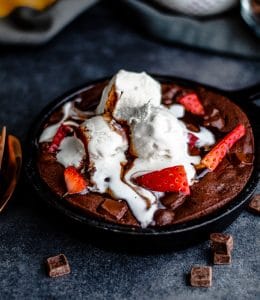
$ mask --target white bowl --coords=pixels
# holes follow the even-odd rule
[[[157,3],[171,10],[188,15],[195,16],[207,16],[220,13],[225,11],[232,7],[232,6],[239,1],[235,0],[153,0]]]

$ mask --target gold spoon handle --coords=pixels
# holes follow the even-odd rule
[[[5,125],[2,129],[1,133],[0,142],[0,170],[1,170],[4,153],[6,140],[6,129]]]
[[[12,195],[14,191],[20,175],[20,172],[22,164],[22,151],[21,146],[19,140],[15,137],[11,135],[10,134],[7,138],[8,150],[8,158],[7,177],[9,178],[6,190],[0,200],[0,212],[2,212]]]

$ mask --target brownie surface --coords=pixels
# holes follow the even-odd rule
[[[185,123],[190,125],[195,131],[197,126],[202,125],[207,126],[215,135],[217,141],[223,137],[241,122],[246,128],[246,135],[242,138],[233,146],[228,154],[213,172],[209,172],[196,183],[191,186],[191,195],[176,205],[176,194],[166,193],[167,201],[174,212],[174,218],[169,218],[169,223],[158,222],[157,226],[169,225],[183,222],[195,219],[206,215],[213,212],[222,207],[239,194],[247,182],[253,170],[254,148],[254,143],[252,130],[248,118],[241,109],[227,98],[214,92],[201,87],[192,89],[181,87],[181,92],[186,93],[193,91],[197,93],[206,111],[207,119],[202,121],[186,113],[184,119]],[[117,214],[109,213],[104,207],[104,202],[112,198],[108,195],[103,195],[94,193],[90,193],[85,195],[74,195],[66,196],[65,199],[75,208],[89,215],[104,219],[108,221],[126,225],[139,226],[139,224],[133,215],[125,202],[122,207],[124,211],[119,219]],[[38,168],[41,176],[54,193],[61,197],[65,194],[66,189],[63,177],[64,168],[56,160],[55,156],[46,152],[46,144],[42,144],[39,149]],[[106,83],[100,83],[77,96],[81,98],[81,102],[77,104],[79,109],[84,110],[93,110],[98,102],[100,98],[102,91]],[[170,94],[174,102],[180,93],[175,91],[179,86],[173,84],[162,84],[163,97],[168,105],[169,103],[168,95]],[[60,109],[51,116],[45,126],[56,122],[61,119]],[[173,89],[172,93],[169,91]]]

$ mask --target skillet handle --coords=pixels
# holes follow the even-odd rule
[[[236,103],[236,101],[244,103],[247,102],[253,102],[258,99],[260,100],[260,83],[257,83],[257,84],[238,90],[232,91],[228,91],[226,92]]]

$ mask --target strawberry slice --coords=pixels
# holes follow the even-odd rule
[[[83,192],[86,188],[87,187],[87,183],[85,179],[83,177],[74,166],[68,166],[64,171],[64,177],[67,188],[68,194],[74,194]]]
[[[55,153],[58,149],[61,142],[67,134],[71,132],[71,128],[69,126],[62,124],[61,124],[56,133],[48,150],[49,153]]]
[[[204,115],[205,113],[204,109],[196,93],[188,93],[177,100],[178,102],[184,106],[186,110],[196,115]]]
[[[240,124],[237,126],[228,134],[218,143],[217,143],[209,153],[207,153],[205,157],[201,160],[201,164],[208,168],[212,172],[219,164],[225,156],[227,153],[236,142],[245,135],[245,129],[244,125]]]
[[[184,166],[180,165],[181,166],[176,166],[163,169],[159,171],[155,171],[135,178],[136,183],[141,186],[148,189],[155,191],[164,192],[180,192],[186,195],[190,194],[190,191],[185,171]]]
[[[189,150],[192,150],[195,146],[196,143],[198,139],[198,137],[191,133],[188,133],[188,137],[189,141],[188,142]]]

